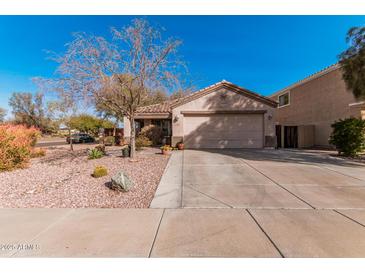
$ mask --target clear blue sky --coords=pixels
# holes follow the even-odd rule
[[[345,35],[349,27],[365,25],[365,16],[143,16],[152,22],[167,28],[166,36],[174,36],[184,40],[180,51],[186,62],[197,87],[201,88],[224,79],[265,95],[270,94],[302,78],[336,62],[336,56],[346,48]],[[46,58],[45,49],[61,52],[65,49],[63,45],[72,39],[71,33],[79,31],[89,32],[99,35],[110,36],[110,26],[121,27],[129,23],[133,17],[129,16],[0,16],[0,106],[9,109],[7,102],[11,93],[15,91],[36,91],[30,79],[35,76],[51,77],[56,65]]]

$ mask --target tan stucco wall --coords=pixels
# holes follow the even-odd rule
[[[331,124],[335,121],[341,118],[346,118],[351,116],[360,118],[360,111],[359,107],[349,107],[349,104],[356,102],[351,92],[348,91],[342,78],[340,69],[337,69],[317,78],[295,87],[290,90],[290,105],[277,108],[275,112],[275,123],[284,125],[314,125],[314,145],[321,146],[329,146],[328,139],[332,131]],[[277,101],[279,94],[270,97]]]
[[[204,96],[173,109],[172,118],[172,133],[173,131],[172,145],[175,145],[177,141],[182,141],[184,134],[184,117],[181,111],[212,111],[255,110],[264,110],[268,111],[264,115],[264,136],[275,136],[275,127],[273,115],[274,115],[274,108],[270,106],[232,91],[223,89],[220,89]],[[222,99],[222,94],[225,94],[225,99]]]
[[[315,135],[314,126],[312,125],[301,125],[303,126],[298,126],[298,147],[301,148],[309,148],[314,146],[314,139]]]

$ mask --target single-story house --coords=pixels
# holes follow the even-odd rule
[[[341,68],[339,64],[334,64],[277,92],[268,97],[279,103],[275,113],[275,118],[277,141],[278,147],[295,148],[320,147],[330,147],[329,138],[332,131],[331,124],[340,119],[353,117],[365,119],[365,102],[356,100],[351,91],[348,90],[342,76]]]
[[[274,100],[243,88],[226,81],[222,81],[184,97],[180,99],[168,101],[162,103],[139,108],[136,115],[136,126],[137,130],[147,125],[153,124],[161,127],[168,143],[174,146],[179,142],[184,142],[186,148],[256,148],[271,147],[275,146],[275,123],[274,114],[277,104]],[[126,139],[130,138],[130,122],[126,117],[124,120],[124,131]]]

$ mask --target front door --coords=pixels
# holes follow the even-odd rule
[[[276,128],[276,134],[277,142],[276,144],[277,148],[281,148],[282,147],[281,132],[282,128],[281,125],[276,125],[275,130]]]
[[[285,126],[284,129],[284,147],[287,148],[297,148],[298,146],[298,133],[297,126]]]

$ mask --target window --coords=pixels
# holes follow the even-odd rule
[[[279,101],[279,107],[289,105],[290,102],[289,93],[284,93],[286,94],[283,94],[278,97]]]
[[[169,120],[152,120],[152,124],[156,126],[161,128],[164,136],[171,136],[171,121]]]

